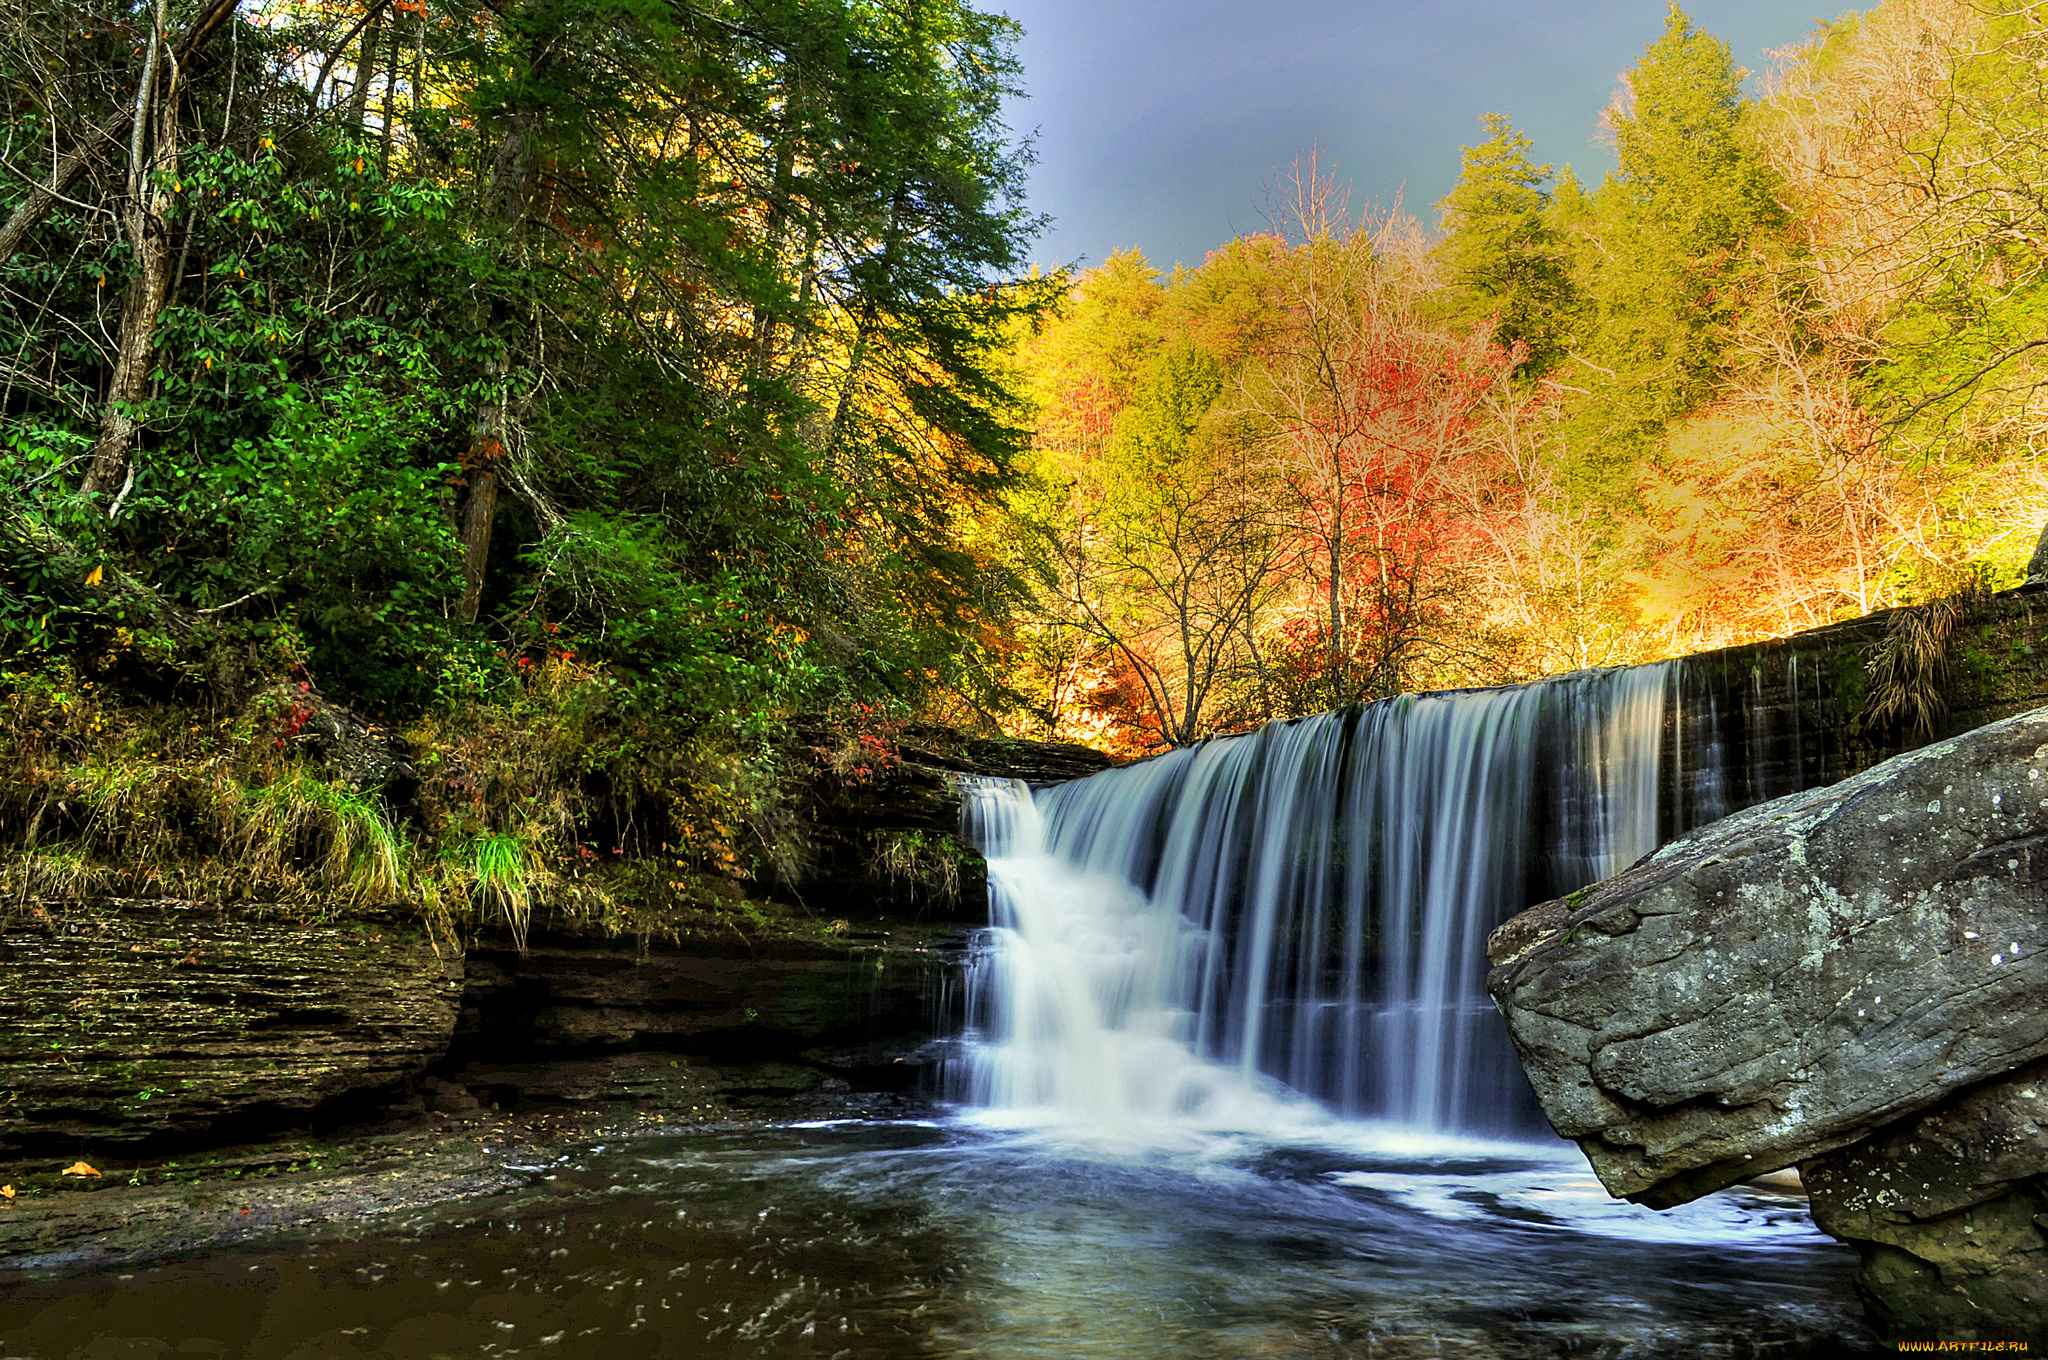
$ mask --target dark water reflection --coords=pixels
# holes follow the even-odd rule
[[[853,1124],[648,1139],[564,1158],[520,1194],[380,1220],[375,1232],[235,1250],[115,1276],[22,1280],[0,1302],[0,1354],[9,1357],[473,1357],[1028,1357],[1266,1357],[1835,1355],[1858,1314],[1845,1285],[1854,1256],[1815,1234],[1797,1201],[1723,1195],[1663,1218],[1605,1201],[1580,1165],[1482,1148],[1455,1162],[1358,1147],[1282,1147],[1218,1138],[1132,1156],[1049,1148],[1033,1137],[954,1124]]]

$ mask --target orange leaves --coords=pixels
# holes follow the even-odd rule
[[[84,584],[91,586],[96,586],[101,584],[103,577],[103,566],[95,566],[92,570],[84,579]]]
[[[80,1159],[62,1170],[61,1175],[67,1176],[90,1177],[99,1177],[103,1174],[84,1161]]]
[[[6,1185],[0,1185],[0,1196],[10,1201],[17,1197],[15,1189],[10,1183]]]

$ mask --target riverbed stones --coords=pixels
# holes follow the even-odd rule
[[[245,1127],[285,1124],[340,1100],[397,1091],[446,1051],[456,1023],[462,986],[461,962],[445,942],[439,954],[419,930],[391,920],[305,919],[260,909],[154,901],[34,907],[0,923],[0,1153],[133,1146],[226,1137]]]
[[[1578,1140],[1609,1191],[1660,1208],[1843,1147],[1956,1094],[2048,1056],[2048,709],[2038,709],[1882,763],[1839,784],[1766,803],[1682,837],[1615,878],[1513,918],[1491,937],[1489,985],[1548,1117],[1562,1135]]]
[[[1821,1155],[1801,1167],[1818,1226],[1857,1247],[1863,1259],[1857,1283],[1882,1331],[1903,1339],[2048,1341],[2048,1062],[2037,1063],[1912,1115],[1863,1142]]]

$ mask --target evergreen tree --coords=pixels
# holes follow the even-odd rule
[[[1682,413],[1704,397],[1721,368],[1720,340],[1744,293],[1744,280],[1784,215],[1773,194],[1776,180],[1748,133],[1740,83],[1743,73],[1732,61],[1728,44],[1696,28],[1674,2],[1663,33],[1628,77],[1628,96],[1609,112],[1619,165],[1595,197],[1602,259],[1595,284],[1599,314],[1596,356],[1633,391],[1632,415],[1655,422]]]
[[[1527,371],[1540,374],[1563,356],[1575,301],[1565,242],[1551,217],[1553,167],[1530,162],[1531,144],[1503,114],[1487,113],[1481,118],[1489,136],[1477,145],[1465,148],[1461,178],[1439,206],[1444,214],[1446,235],[1437,252],[1465,313],[1494,316],[1496,338],[1506,346],[1520,341],[1528,350]]]

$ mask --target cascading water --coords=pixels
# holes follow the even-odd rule
[[[970,1104],[1095,1125],[1174,1120],[1233,1126],[1314,1101],[1335,1112],[1441,1133],[1492,1135],[1532,1132],[1542,1124],[1483,988],[1485,935],[1509,913],[1623,869],[1658,844],[1660,755],[1678,668],[1660,665],[1575,675],[1515,688],[1412,696],[1221,739],[1035,794],[1017,782],[984,781],[967,789],[967,833],[989,858],[993,923],[970,975],[965,1071],[953,1093]]]

